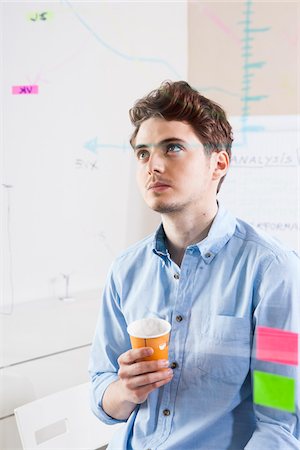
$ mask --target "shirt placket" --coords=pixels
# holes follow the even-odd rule
[[[155,448],[166,440],[170,434],[175,407],[176,398],[179,384],[184,356],[184,349],[189,326],[190,316],[190,311],[193,297],[192,296],[193,283],[195,271],[199,256],[199,252],[194,246],[186,250],[181,269],[172,261],[169,267],[172,283],[178,283],[177,288],[177,297],[173,307],[171,337],[169,348],[169,361],[174,373],[173,378],[168,384],[164,386],[159,411],[157,431],[160,438],[152,441],[149,448]]]

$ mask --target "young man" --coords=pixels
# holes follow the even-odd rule
[[[89,368],[92,382],[92,410],[106,424],[126,422],[110,444],[109,449],[214,450],[285,450],[300,449],[299,391],[295,392],[295,412],[255,404],[253,400],[253,370],[287,377],[297,384],[300,378],[297,366],[264,361],[256,358],[257,327],[267,327],[299,333],[300,309],[299,281],[300,267],[296,254],[231,214],[216,201],[217,193],[229,167],[232,139],[231,128],[222,109],[190,87],[186,82],[164,82],[159,88],[137,102],[129,112],[135,129],[131,141],[137,162],[137,181],[145,201],[149,207],[161,214],[161,225],[155,233],[129,248],[114,261],[108,276],[91,353]],[[132,350],[126,328],[130,322],[147,317],[161,317],[172,323],[168,361],[142,361],[152,350],[148,348]]]

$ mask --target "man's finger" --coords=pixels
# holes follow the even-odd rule
[[[153,353],[153,349],[150,347],[141,347],[143,348],[136,349],[132,349],[120,355],[118,359],[119,366],[121,364],[131,364],[146,357],[151,355]]]

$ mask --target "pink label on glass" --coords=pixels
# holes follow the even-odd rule
[[[32,94],[38,94],[38,85],[22,85],[20,86],[12,86],[12,93],[13,95]]]
[[[258,327],[257,336],[257,359],[267,361],[291,365],[298,365],[298,334],[293,332],[286,331],[276,328],[262,327]]]

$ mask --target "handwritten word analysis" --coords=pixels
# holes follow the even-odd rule
[[[285,153],[278,155],[249,155],[251,154],[245,155],[237,155],[232,156],[231,162],[233,167],[240,167],[242,166],[251,168],[252,167],[260,168],[263,167],[296,167],[299,163],[297,160],[296,155],[292,155]]]

